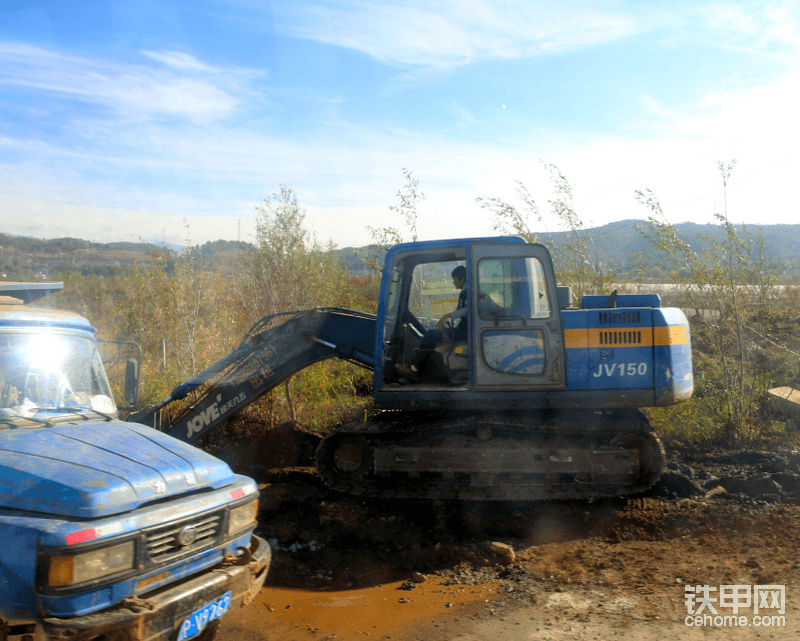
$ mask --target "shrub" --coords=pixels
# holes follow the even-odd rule
[[[655,195],[648,190],[637,192],[637,199],[651,210],[651,214],[641,231],[660,258],[662,266],[678,285],[684,306],[695,310],[692,333],[696,396],[692,403],[672,410],[651,412],[663,430],[670,431],[670,423],[677,418],[693,429],[697,438],[718,440],[730,444],[753,444],[769,433],[774,433],[773,425],[763,410],[767,391],[773,384],[773,374],[769,364],[774,346],[766,338],[768,325],[777,296],[777,281],[785,266],[766,253],[761,235],[750,233],[746,228],[740,233],[727,217],[726,197],[724,211],[714,215],[724,232],[721,241],[709,236],[703,236],[704,245],[697,250],[690,247],[667,220]],[[729,176],[736,161],[725,165],[719,163],[725,196]]]

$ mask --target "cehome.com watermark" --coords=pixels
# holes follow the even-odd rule
[[[719,588],[706,585],[685,585],[685,603],[688,611],[684,621],[688,627],[782,627],[786,626],[785,615],[785,585],[720,585]],[[753,616],[749,618],[751,608]]]

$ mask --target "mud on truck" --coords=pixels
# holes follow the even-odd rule
[[[181,441],[137,423],[119,421],[92,325],[79,315],[27,304],[62,285],[0,283],[0,641],[38,641],[50,638],[92,641],[212,639],[224,612],[250,602],[263,584],[270,564],[269,544],[254,534],[258,506],[258,489],[251,479],[234,474],[225,463]],[[126,385],[129,405],[135,401],[136,375],[132,366]]]
[[[570,289],[558,286],[548,249],[515,236],[406,243],[386,252],[377,315],[339,308],[318,308],[268,316],[254,325],[238,348],[194,378],[176,387],[166,399],[131,416],[185,441],[194,441],[301,369],[324,359],[341,358],[373,370],[375,414],[366,420],[344,424],[321,441],[316,454],[317,472],[331,488],[358,496],[434,499],[523,501],[632,495],[648,489],[660,478],[665,464],[663,447],[640,408],[672,405],[689,399],[694,392],[689,327],[682,310],[662,307],[658,294],[584,296],[577,308],[572,305]],[[447,332],[438,346],[431,348],[417,377],[407,377],[407,364],[418,361],[426,332],[456,307],[460,294],[454,290],[456,267],[467,293],[466,333],[455,341],[456,331]]]

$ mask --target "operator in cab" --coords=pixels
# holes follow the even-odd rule
[[[414,360],[409,364],[396,364],[394,369],[402,375],[412,380],[418,380],[420,371],[433,350],[439,344],[447,340],[458,342],[467,340],[468,306],[467,274],[466,267],[459,265],[452,272],[453,286],[460,291],[456,309],[452,312],[444,314],[437,323],[436,328],[426,331],[416,352]],[[452,329],[444,325],[449,320],[456,324]]]

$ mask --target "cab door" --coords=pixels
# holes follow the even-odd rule
[[[541,244],[477,243],[470,246],[471,287],[470,328],[472,340],[472,379],[474,387],[507,390],[539,388],[560,389],[566,387],[564,346],[561,318],[557,302],[556,283],[549,252]]]

